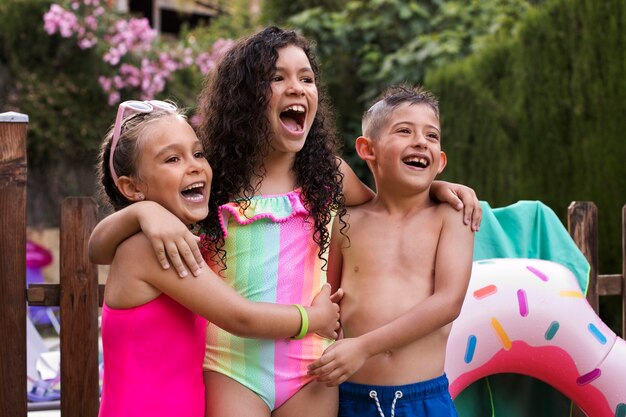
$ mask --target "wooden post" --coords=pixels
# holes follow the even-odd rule
[[[28,124],[28,115],[10,112],[0,114],[0,334],[2,338],[0,345],[0,375],[3,382],[0,387],[0,407],[5,415],[18,417],[27,415],[26,367],[26,298],[25,294],[26,280],[26,191],[27,176],[26,135]]]
[[[570,235],[586,258],[590,265],[589,284],[587,294],[587,300],[597,314],[599,313],[599,300],[597,284],[598,280],[598,238],[597,215],[597,208],[595,204],[591,202],[572,202],[568,208],[568,230]]]
[[[622,208],[622,295],[622,338],[626,339],[626,204]]]
[[[60,279],[61,293],[60,297],[61,323],[60,341],[61,355],[61,416],[66,417],[97,417],[99,405],[98,344],[98,279],[96,266],[88,261],[87,244],[90,234],[97,222],[97,208],[93,199],[84,197],[66,198],[62,204],[60,234]]]
[[[570,235],[586,258],[590,265],[589,280],[588,288],[586,297],[589,303],[597,314],[599,313],[599,299],[597,282],[598,272],[598,241],[597,218],[597,208],[593,202],[572,202],[568,208],[568,230]],[[586,417],[586,414],[577,406],[573,403],[572,413],[572,417]]]

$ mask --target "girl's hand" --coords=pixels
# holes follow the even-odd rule
[[[369,355],[361,344],[361,338],[349,338],[336,341],[330,346],[318,360],[309,365],[308,370],[308,374],[315,377],[317,381],[326,383],[327,386],[336,386],[344,382],[362,367]]]
[[[441,181],[433,181],[430,193],[431,197],[441,202],[449,204],[457,210],[463,209],[463,220],[465,225],[471,225],[471,229],[475,232],[479,231],[482,218],[482,209],[475,193],[473,189],[463,185]]]
[[[330,293],[331,289],[329,284],[325,284],[313,300],[310,307],[306,308],[309,319],[309,333],[314,332],[323,337],[332,339],[336,339],[340,328],[339,317],[339,307],[338,302],[332,302]],[[344,291],[340,290],[333,294],[333,299],[342,298],[336,295],[341,291],[341,296]]]
[[[181,278],[188,276],[188,268],[196,277],[200,274],[201,268],[206,266],[198,245],[200,238],[194,235],[183,222],[170,212],[158,204],[152,204],[149,210],[143,210],[139,218],[139,223],[142,231],[148,238],[163,269],[168,269],[171,263]]]

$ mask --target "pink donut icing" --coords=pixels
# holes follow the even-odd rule
[[[453,398],[473,382],[486,376],[499,373],[519,373],[539,379],[551,385],[571,399],[590,417],[626,417],[626,342],[609,329],[595,313],[584,297],[572,272],[560,264],[536,259],[494,259],[474,262],[471,280],[461,313],[453,325],[447,346],[445,370],[450,381],[450,391]]]

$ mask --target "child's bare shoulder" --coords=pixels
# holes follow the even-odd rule
[[[145,248],[150,243],[146,235],[142,232],[138,232],[129,237],[120,243],[118,247],[118,251],[122,252],[127,252],[130,250],[141,250]]]
[[[136,263],[139,259],[143,269],[144,268],[152,269],[152,264],[157,265],[158,263],[154,254],[154,250],[147,236],[142,232],[138,232],[123,241],[118,247],[115,254],[114,260],[118,262],[123,262]]]
[[[448,203],[439,202],[435,202],[435,209],[436,213],[444,219],[462,219],[463,215],[462,211],[457,210]]]
[[[464,224],[463,212],[458,210],[446,203],[438,203],[436,207],[436,215],[446,233],[453,233],[456,235],[459,233],[464,234],[467,230],[471,235],[471,228],[470,228]]]
[[[382,216],[384,211],[380,207],[380,206],[375,204],[371,201],[359,205],[348,207],[346,212],[347,216],[347,221],[351,223],[359,221],[363,219],[369,219],[373,217]]]

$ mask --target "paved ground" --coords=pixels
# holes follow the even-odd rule
[[[61,413],[60,414],[60,410],[50,410],[46,411],[34,411],[28,412],[28,417],[60,417]]]

